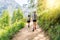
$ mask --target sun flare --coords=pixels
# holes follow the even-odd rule
[[[55,6],[55,0],[47,0],[46,2],[46,6],[49,8],[51,8]]]
[[[49,8],[57,8],[55,7],[59,6],[60,2],[60,0],[47,0],[46,3],[46,7]]]

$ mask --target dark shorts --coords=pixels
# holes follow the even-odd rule
[[[36,22],[36,20],[33,20],[33,22]]]
[[[26,22],[29,23],[30,23],[30,19],[29,21]]]

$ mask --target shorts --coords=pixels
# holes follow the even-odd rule
[[[33,20],[33,22],[36,22],[36,20]]]
[[[30,19],[29,21],[26,22],[29,23],[30,23]]]

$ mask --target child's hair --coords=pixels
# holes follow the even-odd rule
[[[27,16],[30,17],[30,15]]]

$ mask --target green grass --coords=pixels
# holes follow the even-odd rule
[[[60,40],[59,37],[60,39],[60,24],[51,24],[50,20],[49,22],[47,21],[39,20],[39,24],[41,28],[42,26],[42,29],[46,32],[47,32],[50,37],[50,40],[58,40],[56,39]]]

